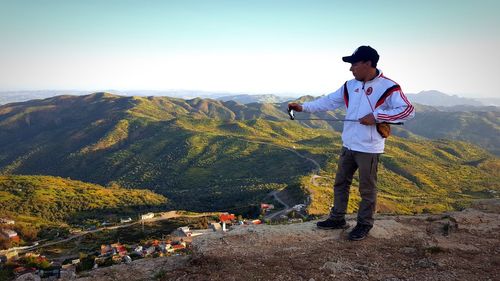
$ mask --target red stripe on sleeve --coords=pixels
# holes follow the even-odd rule
[[[409,102],[406,97],[401,91],[400,94],[400,95],[403,100],[407,105],[407,107],[404,111],[400,113],[395,115],[379,114],[377,115],[378,119],[385,121],[393,121],[395,120],[404,118],[408,116],[413,112],[414,108]]]

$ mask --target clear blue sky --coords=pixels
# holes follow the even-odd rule
[[[433,89],[469,97],[499,97],[500,93],[491,83],[497,77],[496,68],[500,61],[500,2],[495,0],[459,1],[443,0],[401,1],[346,1],[208,0],[152,1],[102,0],[98,1],[0,0],[0,90],[72,89],[77,90],[157,90],[180,89],[266,93],[283,93],[324,94],[337,89],[344,81],[352,78],[348,64],[341,62],[342,56],[351,54],[356,47],[366,44],[376,48],[381,56],[379,66],[386,75],[399,82],[407,93]]]

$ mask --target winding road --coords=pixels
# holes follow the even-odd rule
[[[303,155],[294,149],[275,144],[267,142],[257,141],[238,138],[237,139],[247,142],[268,145],[278,147],[282,149],[287,150],[308,161],[314,164],[315,168],[312,171],[314,174],[311,179],[312,184],[316,186],[318,185],[315,181],[316,178],[320,177],[318,174],[321,168],[321,167],[317,161],[313,159]],[[268,194],[271,196],[277,201],[284,206],[284,209],[270,214],[265,215],[264,220],[271,220],[276,217],[281,215],[285,215],[292,211],[294,207],[291,207],[282,200],[279,196],[280,191],[276,190]],[[299,214],[304,217],[300,212]],[[309,197],[307,201],[309,203]]]

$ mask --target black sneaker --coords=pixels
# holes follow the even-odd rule
[[[349,228],[349,226],[346,222],[345,219],[338,220],[334,220],[334,219],[329,218],[323,221],[317,222],[317,227],[320,229],[345,229]]]
[[[358,223],[354,228],[349,234],[349,240],[356,241],[362,240],[366,238],[368,234],[372,227],[371,225],[361,224]]]

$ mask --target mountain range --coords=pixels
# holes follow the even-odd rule
[[[413,103],[418,103],[423,105],[438,106],[446,106],[467,105],[480,106],[484,106],[483,102],[473,99],[460,97],[456,95],[448,95],[438,91],[432,90],[430,91],[422,91],[416,94],[407,94],[408,99]]]
[[[115,90],[109,90],[105,92],[110,92],[124,96],[165,96],[185,99],[202,98],[218,99],[224,101],[232,100],[242,104],[255,103],[280,103],[297,98],[297,94],[254,94],[221,92],[214,92],[190,90],[166,90],[162,91],[146,90],[121,91]],[[500,106],[500,98],[465,98],[455,95],[451,95],[438,91],[433,90],[429,91],[422,91],[417,94],[406,94],[411,102],[437,107],[442,107],[467,106],[473,110],[478,110],[474,107],[487,106]],[[43,91],[4,91],[0,92],[0,105],[9,103],[40,99],[61,95],[85,95],[93,93],[89,91],[81,91],[69,90],[65,91],[59,90],[45,90]]]
[[[197,98],[189,100],[164,97],[125,97],[102,92],[83,96],[62,96],[0,106],[0,173],[4,175],[42,175],[57,176],[107,186],[147,189],[167,197],[164,207],[199,211],[236,210],[243,212],[256,207],[273,190],[284,190],[297,202],[311,200],[310,209],[311,214],[326,213],[331,203],[331,180],[341,146],[340,133],[335,131],[340,124],[331,125],[324,121],[290,121],[285,110],[286,104],[241,103]],[[461,119],[451,118],[441,125],[442,115],[436,120],[423,117],[428,113],[436,114],[441,111],[425,106],[414,126],[409,122],[403,128],[395,129],[397,134],[389,139],[386,152],[381,158],[380,177],[380,211],[401,213],[432,212],[460,208],[475,198],[492,198],[500,188],[498,172],[500,165],[498,158],[475,145],[453,139],[454,133],[445,139],[431,140],[432,136],[425,137],[421,127],[434,131],[441,126],[458,129],[483,127],[498,132],[498,113],[474,113]],[[336,111],[313,116],[341,117],[343,112]],[[355,208],[359,197],[353,195],[350,209]],[[321,178],[315,182],[312,176],[316,171]],[[358,186],[355,178],[353,185]]]
[[[237,102],[241,104],[258,103],[281,103],[289,101],[295,99],[294,97],[279,96],[270,94],[260,95],[254,95],[242,94],[244,95],[240,95],[224,96],[216,99],[223,101],[229,101],[231,100]]]
[[[147,90],[134,90],[130,91],[108,90],[104,92],[110,92],[124,96],[165,96],[184,99],[203,98],[217,99],[225,101],[232,100],[243,104],[256,102],[263,103],[273,103],[282,102],[294,99],[291,95],[287,96],[271,94],[250,94],[223,92],[216,92],[189,90],[167,90],[163,91]],[[92,93],[91,91],[59,90],[41,90],[37,91],[0,91],[0,105],[9,103],[20,102],[36,99],[42,99],[62,95],[87,95]]]

